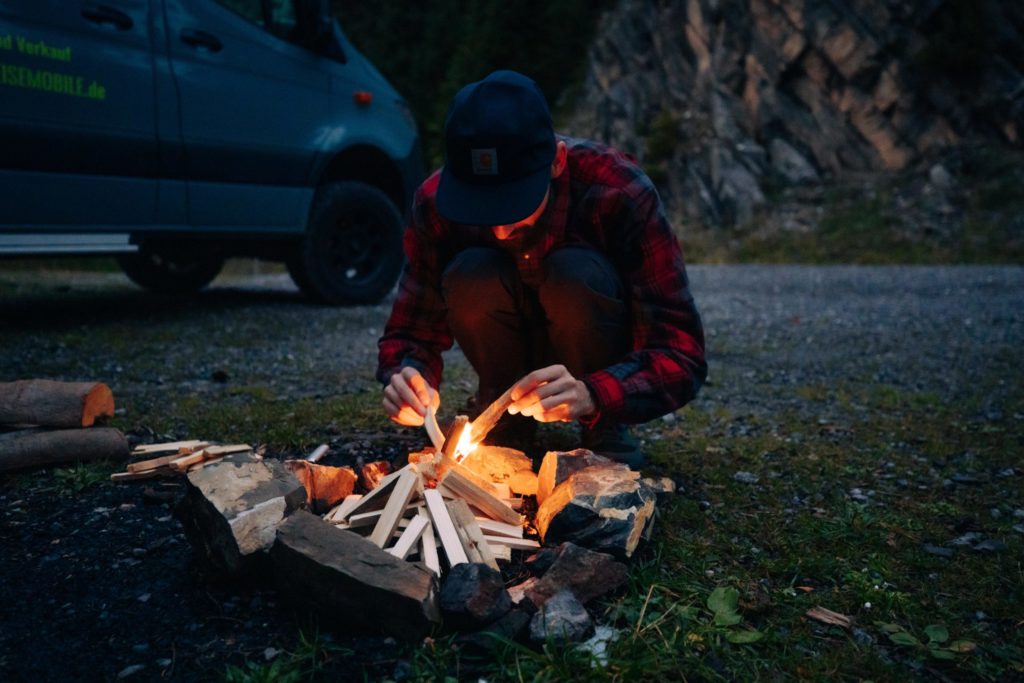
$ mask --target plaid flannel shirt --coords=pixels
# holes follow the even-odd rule
[[[589,141],[560,137],[568,145],[568,163],[564,172],[552,181],[550,202],[534,227],[509,240],[498,240],[489,228],[451,223],[437,213],[435,199],[440,176],[437,171],[418,188],[403,241],[407,262],[392,311],[379,344],[378,380],[385,383],[404,366],[416,367],[433,387],[439,387],[443,369],[442,352],[452,347],[453,336],[446,321],[447,312],[441,291],[441,278],[447,264],[461,249],[482,245],[511,253],[526,286],[537,285],[543,259],[551,250],[568,245],[596,248],[612,261],[626,285],[631,311],[632,350],[614,364],[580,378],[592,392],[599,413],[587,423],[602,420],[639,424],[672,411],[694,398],[707,373],[702,323],[691,295],[681,249],[665,217],[661,202],[650,179],[629,158],[613,149]]]

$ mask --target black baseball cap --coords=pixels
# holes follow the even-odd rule
[[[543,93],[532,79],[513,71],[501,70],[492,73],[482,80],[463,87],[454,98],[445,123],[446,162],[442,170],[436,198],[439,214],[454,222],[478,225],[496,225],[514,223],[527,217],[540,205],[549,186],[556,145],[551,115]]]

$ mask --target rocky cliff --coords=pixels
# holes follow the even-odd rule
[[[1024,136],[1024,4],[1016,0],[671,0],[660,2],[622,0],[604,16],[590,53],[587,75],[565,129],[572,134],[605,140],[637,156],[658,183],[671,211],[708,226],[749,222],[769,192],[788,185],[811,184],[861,171],[898,171],[943,149],[979,139],[1019,148]]]

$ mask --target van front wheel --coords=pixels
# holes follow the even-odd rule
[[[383,192],[367,184],[356,182],[340,182],[326,185],[318,190],[312,206],[307,233],[288,262],[289,273],[302,291],[316,300],[331,304],[362,304],[379,302],[390,292],[398,277],[403,263],[401,219],[393,204]]]

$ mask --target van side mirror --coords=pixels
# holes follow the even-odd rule
[[[296,20],[296,42],[318,53],[325,50],[333,35],[332,27],[333,21],[330,11],[329,0],[293,0]]]

